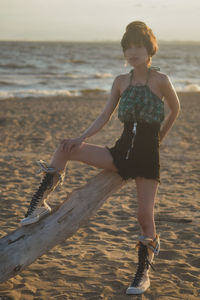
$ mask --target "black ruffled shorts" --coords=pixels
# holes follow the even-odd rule
[[[150,179],[154,179],[160,182],[160,159],[159,154],[160,138],[159,134],[160,128],[160,124],[151,124],[143,122],[138,122],[136,128],[136,135],[132,131],[133,127],[133,123],[124,123],[124,129],[120,138],[116,142],[114,146],[110,148],[106,147],[110,152],[113,158],[113,162],[117,169],[119,174],[124,180],[133,179],[137,177],[142,177]],[[131,148],[132,138],[134,137],[133,147]],[[129,156],[127,160],[127,153],[130,148]]]

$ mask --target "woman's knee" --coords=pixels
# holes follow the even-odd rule
[[[63,146],[60,144],[59,144],[56,149],[54,154],[58,155],[59,156],[66,156],[66,152],[63,150]]]
[[[64,149],[62,144],[59,144],[57,148],[56,149],[55,153],[57,153],[59,155],[67,157],[67,159],[73,158],[74,155],[78,155],[76,154],[78,153],[80,149],[79,148],[81,147],[77,146],[71,149],[71,150],[69,153],[68,151]]]

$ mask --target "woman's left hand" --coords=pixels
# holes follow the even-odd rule
[[[71,152],[73,148],[74,148],[81,145],[84,139],[80,137],[76,138],[70,139],[65,139],[61,140],[60,145],[61,143],[62,149],[65,152]]]

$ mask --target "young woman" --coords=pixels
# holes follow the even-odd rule
[[[55,152],[49,166],[41,160],[39,164],[44,173],[44,177],[37,191],[33,196],[29,207],[24,219],[21,222],[22,226],[36,222],[45,214],[49,213],[51,209],[46,202],[49,195],[63,178],[66,166],[67,160],[80,161],[99,168],[115,171],[125,180],[132,178],[136,180],[138,207],[138,219],[141,229],[141,235],[138,240],[137,246],[138,250],[138,266],[133,281],[127,290],[127,294],[141,294],[150,286],[150,282],[148,273],[153,259],[154,254],[158,254],[160,246],[159,237],[156,233],[156,229],[154,219],[154,204],[160,177],[159,148],[160,144],[172,126],[178,114],[180,107],[177,95],[168,77],[154,68],[151,68],[151,62],[152,56],[156,53],[158,48],[156,39],[151,29],[144,22],[136,21],[128,25],[121,41],[124,56],[127,61],[133,68],[130,73],[117,76],[113,83],[110,97],[102,112],[89,128],[79,137],[75,138],[70,138],[62,140]],[[118,103],[119,102],[118,116],[120,121],[124,123],[124,129],[121,136],[112,148],[85,143],[85,140],[99,131],[109,120]],[[164,117],[164,99],[168,105],[169,109],[169,115]]]

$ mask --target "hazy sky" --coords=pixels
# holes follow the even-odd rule
[[[163,40],[200,40],[200,0],[0,0],[0,40],[119,40],[124,32],[126,26],[130,21],[139,20],[146,22],[152,28],[158,39]]]

